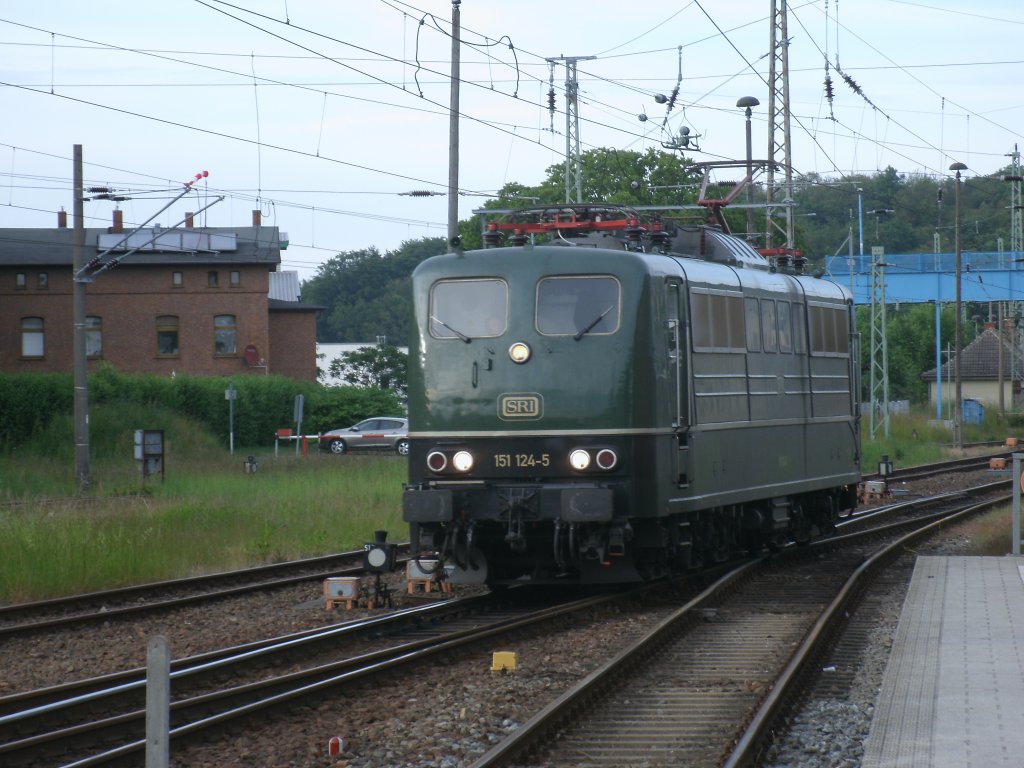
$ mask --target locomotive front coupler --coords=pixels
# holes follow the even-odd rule
[[[480,566],[472,558],[475,524],[471,521],[466,523],[455,522],[449,530],[444,542],[441,553],[442,559],[450,556],[452,561],[460,568],[464,570],[478,570]],[[460,559],[460,545],[465,547],[465,559]]]
[[[523,533],[523,523],[524,513],[533,513],[532,507],[537,495],[534,490],[518,489],[505,489],[502,494],[506,507],[504,511],[508,516],[505,540],[511,551],[521,553],[525,551],[527,546],[526,539]]]

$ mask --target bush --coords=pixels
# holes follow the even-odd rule
[[[88,376],[90,411],[95,406],[111,407],[103,424],[90,418],[90,437],[122,442],[124,433],[139,429],[161,429],[154,415],[162,411],[189,419],[226,444],[231,423],[230,404],[224,393],[233,386],[236,391],[233,417],[235,441],[238,445],[258,446],[272,444],[278,428],[296,428],[293,418],[296,394],[304,395],[303,434],[313,434],[353,424],[370,416],[402,414],[401,404],[393,391],[349,386],[334,387],[277,376],[199,377],[180,375],[174,378],[145,374],[121,374],[109,366],[100,366]],[[73,446],[74,428],[74,383],[70,374],[19,374],[0,376],[0,450],[10,450],[39,438],[57,452]]]

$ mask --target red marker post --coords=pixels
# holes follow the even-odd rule
[[[343,738],[339,736],[330,738],[328,746],[329,756],[338,756],[345,750],[345,743]]]

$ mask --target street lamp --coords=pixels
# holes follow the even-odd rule
[[[751,125],[752,107],[759,106],[759,100],[752,96],[744,96],[737,101],[736,106],[745,109],[746,127],[746,169],[748,181],[746,195],[747,202],[746,225],[746,238],[748,242],[753,240],[754,221],[752,171],[752,148]]]
[[[961,262],[962,255],[960,231],[961,205],[960,201],[961,181],[961,171],[967,170],[967,166],[960,162],[953,162],[948,169],[955,172],[955,219],[954,223],[955,241],[955,262],[956,284],[955,309],[955,349],[954,370],[955,384],[954,423],[953,427],[955,447],[959,450],[963,448],[962,429],[962,389],[960,360],[961,352]]]

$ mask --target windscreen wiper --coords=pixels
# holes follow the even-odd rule
[[[613,309],[615,305],[611,305],[588,325],[574,335],[574,340],[578,341],[600,323],[607,314]]]
[[[434,316],[430,316],[430,319],[453,333],[462,341],[467,344],[471,342],[471,338],[444,322]]]

